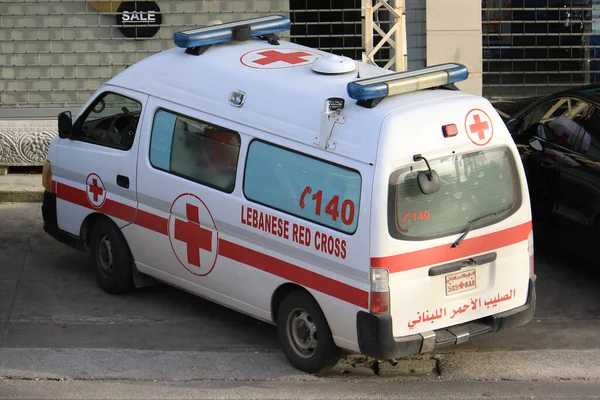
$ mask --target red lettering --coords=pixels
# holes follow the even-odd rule
[[[323,194],[322,190],[317,191],[312,197],[312,199],[316,201],[316,209],[315,211],[316,215],[320,215],[321,211],[322,196]]]
[[[326,252],[327,239],[327,235],[323,234],[321,234],[320,239],[320,249],[322,252]]]
[[[246,217],[247,225],[251,226],[251,217],[252,209],[250,208],[246,208]]]
[[[272,216],[270,214],[266,214],[264,218],[265,218],[265,222],[264,224],[267,232],[272,233],[270,234],[275,234],[275,230],[273,230],[271,224]],[[276,218],[277,217],[272,217],[274,218]]]
[[[339,215],[338,207],[339,205],[339,196],[335,195],[329,202],[326,207],[326,213],[330,215],[331,215],[333,221],[336,221]]]
[[[321,234],[318,230],[315,234],[315,246],[316,250],[320,250],[321,246],[320,248],[319,238],[321,237]]]
[[[341,245],[341,258],[344,259],[346,258],[346,241],[344,240],[342,240]]]
[[[331,236],[329,236],[327,240],[327,250],[329,254],[333,254],[334,250],[334,238]]]
[[[258,211],[254,209],[252,211],[253,220],[252,223],[252,227],[255,228],[257,227],[258,223]]]
[[[262,212],[260,212],[259,217],[258,229],[265,231],[264,217],[264,213]]]
[[[293,225],[293,235],[292,240],[295,242],[300,243],[298,237],[299,232],[299,227],[295,222]]]
[[[247,224],[247,222],[244,218],[244,207],[242,204],[241,211],[241,223],[243,224]]]
[[[289,240],[289,221],[285,220],[284,223],[283,237],[287,240]]]
[[[334,255],[337,257],[339,257],[340,253],[340,240],[341,239],[337,238],[335,240],[335,250]]]
[[[352,200],[347,199],[343,201],[342,208],[342,220],[345,225],[352,225],[353,221],[354,221],[355,211],[355,206]]]

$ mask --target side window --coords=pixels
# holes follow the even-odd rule
[[[251,143],[248,152],[243,189],[246,197],[253,201],[352,235],[356,230],[360,205],[361,175],[356,171],[256,140]]]
[[[547,141],[568,149],[585,154],[590,150],[591,140],[592,139],[583,124],[593,112],[594,108],[585,102],[574,99],[565,98],[560,100],[563,102],[560,107],[556,107],[541,120],[542,126],[538,128],[538,136]]]
[[[133,144],[137,127],[141,112],[141,104],[135,100],[112,92],[107,92],[94,101],[90,107],[76,124],[74,139],[85,141],[91,143],[123,150],[129,150]]]
[[[534,134],[538,124],[542,124],[547,122],[558,116],[568,112],[569,108],[569,104],[568,99],[561,98],[561,99],[549,101],[541,105],[528,115],[524,117],[524,126],[526,130],[531,131],[530,134]]]
[[[229,193],[234,190],[236,171],[241,140],[237,132],[212,124],[180,115],[164,110],[158,110],[155,115],[152,129],[150,153],[150,161],[154,167],[189,179]]]

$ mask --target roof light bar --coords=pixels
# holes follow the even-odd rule
[[[173,39],[176,45],[181,48],[188,48],[206,46],[221,43],[225,43],[235,39],[240,40],[244,40],[253,37],[268,35],[278,32],[289,30],[291,26],[291,22],[288,17],[281,15],[268,16],[245,20],[192,29],[175,33]],[[248,36],[245,33],[242,35],[236,33],[236,31],[247,29],[248,27],[250,31]]]
[[[407,72],[394,73],[372,78],[368,78],[348,83],[347,90],[350,97],[356,100],[368,100],[377,99],[424,89],[436,87],[462,81],[468,79],[468,71],[467,67],[461,64],[453,63],[448,63],[424,68],[413,71]]]

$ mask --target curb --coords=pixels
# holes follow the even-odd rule
[[[43,202],[43,190],[39,191],[25,190],[15,190],[13,191],[0,191],[0,203],[7,203],[11,202],[15,203],[20,202]]]

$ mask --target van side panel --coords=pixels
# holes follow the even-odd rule
[[[181,106],[151,97],[148,103],[138,161],[138,191],[139,207],[135,223],[122,229],[140,271],[173,285],[262,320],[273,322],[275,317],[271,312],[271,300],[276,289],[285,283],[294,283],[309,290],[318,301],[331,327],[337,343],[346,350],[358,351],[355,316],[357,311],[368,307],[368,253],[363,245],[368,241],[370,186],[372,168],[355,163],[360,168],[367,172],[362,189],[361,208],[357,211],[360,222],[355,235],[347,235],[244,198],[243,185],[248,145],[255,136],[265,140],[272,139],[269,135]],[[241,142],[235,185],[232,193],[224,192],[156,167],[150,160],[152,131],[157,110],[165,110],[240,132]],[[316,238],[324,235],[343,237],[348,241],[346,259],[318,250],[321,243],[316,243]],[[192,262],[181,232],[182,227],[192,228],[196,238],[204,238],[202,243],[196,241],[200,257]],[[265,227],[254,222],[263,217],[285,221],[288,230],[283,237],[267,232]],[[279,145],[290,145],[279,138]],[[300,229],[305,233],[301,240]]]

